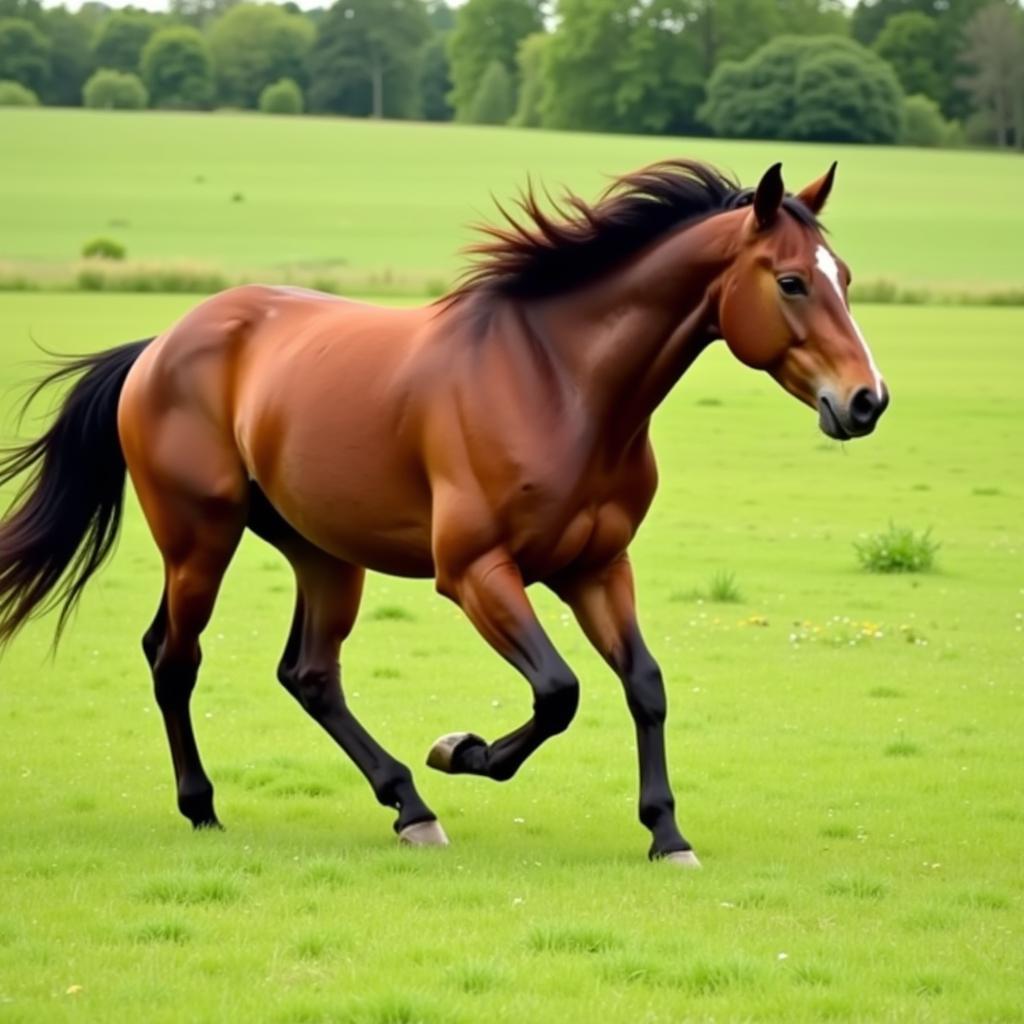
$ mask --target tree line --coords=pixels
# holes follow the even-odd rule
[[[453,10],[442,0],[339,0],[331,6],[303,12],[292,2],[260,5],[232,0],[171,0],[168,13],[113,8],[91,0],[74,12],[31,0],[0,0],[0,103],[125,108],[213,109],[219,107],[477,123],[608,132],[711,134],[728,137],[948,145],[966,142],[1024,149],[1024,11],[1019,0],[860,0],[851,10],[838,0],[472,0]]]

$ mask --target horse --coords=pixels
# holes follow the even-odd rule
[[[296,607],[277,672],[280,683],[355,762],[381,805],[394,810],[399,841],[416,846],[448,845],[442,825],[417,791],[411,772],[370,735],[344,700],[340,652],[356,621],[366,571],[434,579],[437,590],[459,606],[486,642],[520,672],[533,692],[532,716],[493,743],[470,731],[443,735],[428,752],[429,767],[508,781],[544,742],[567,729],[577,710],[579,683],[534,614],[526,587],[543,583],[568,605],[586,636],[621,681],[635,728],[639,765],[639,819],[651,834],[649,857],[689,868],[700,862],[677,824],[663,738],[667,707],[663,675],[637,624],[629,546],[654,498],[658,476],[648,428],[654,411],[698,356],[720,338],[740,363],[768,374],[817,413],[821,431],[839,441],[870,434],[889,402],[889,392],[848,307],[849,269],[826,240],[819,217],[832,188],[836,165],[795,195],[785,191],[780,163],[769,167],[753,190],[700,161],[668,160],[620,177],[592,204],[571,193],[543,205],[530,186],[470,250],[476,258],[448,296],[419,308],[385,308],[291,287],[243,285],[205,299],[161,335],[64,362],[34,389],[66,383],[65,398],[46,434],[3,455],[0,484],[22,483],[0,528],[0,642],[7,643],[35,613],[60,605],[56,641],[89,578],[107,558],[119,530],[126,470],[164,563],[163,594],[142,643],[170,746],[179,811],[197,828],[221,827],[188,711],[200,664],[200,641],[228,566],[246,527],[280,551],[295,570]]]

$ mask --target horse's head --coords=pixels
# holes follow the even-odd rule
[[[769,372],[785,389],[818,411],[821,431],[838,440],[870,434],[889,402],[889,394],[865,340],[849,311],[846,292],[851,279],[849,269],[829,248],[816,221],[833,185],[835,166],[792,198],[785,194],[779,163],[767,170],[753,194],[738,253],[721,280],[718,315],[720,331],[735,356],[746,364]]]

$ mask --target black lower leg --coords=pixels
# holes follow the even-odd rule
[[[436,820],[436,816],[423,801],[417,791],[409,768],[390,755],[366,730],[347,707],[342,693],[339,668],[317,669],[288,662],[287,650],[277,673],[281,682],[307,712],[344,750],[369,782],[379,803],[399,811],[394,827],[397,832],[416,822]]]
[[[213,804],[213,786],[203,768],[194,735],[189,709],[190,697],[195,684],[200,660],[197,646],[194,658],[187,659],[171,658],[161,651],[154,658],[153,673],[156,699],[163,717],[170,745],[176,781],[178,807],[182,814],[190,820],[195,828],[219,827]]]
[[[664,736],[664,727],[667,711],[665,691],[661,671],[648,654],[623,678],[629,708],[636,727],[640,781],[639,818],[651,832],[653,841],[648,855],[653,859],[674,852],[692,849],[679,830],[675,818],[675,803],[668,776]]]

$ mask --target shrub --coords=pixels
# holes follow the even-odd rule
[[[82,250],[82,257],[89,259],[123,260],[127,254],[124,246],[110,238],[100,237],[87,243]]]
[[[3,79],[0,83],[0,107],[22,107],[37,106],[39,101],[35,92],[18,82]]]
[[[148,95],[145,87],[136,74],[105,68],[101,68],[94,73],[83,86],[82,93],[83,102],[86,107],[94,109],[122,109],[133,110],[144,109],[148,103]]]
[[[743,138],[790,139],[813,141],[895,142],[899,136],[903,92],[892,68],[876,54],[849,39],[837,36],[778,36],[741,62],[722,60],[708,80],[707,99],[699,115],[718,135]]]
[[[930,528],[919,533],[908,527],[899,527],[891,523],[886,531],[870,535],[859,541],[854,541],[854,547],[862,568],[870,572],[881,573],[910,573],[930,571],[933,567],[935,554],[941,545],[932,540]]]
[[[932,148],[944,146],[949,138],[951,126],[946,122],[937,103],[926,96],[918,94],[907,97],[903,104],[903,126],[901,140],[903,145]]]
[[[282,78],[274,83],[266,86],[259,95],[259,108],[261,112],[269,114],[294,115],[303,113],[304,103],[302,91],[295,81],[289,78]]]

